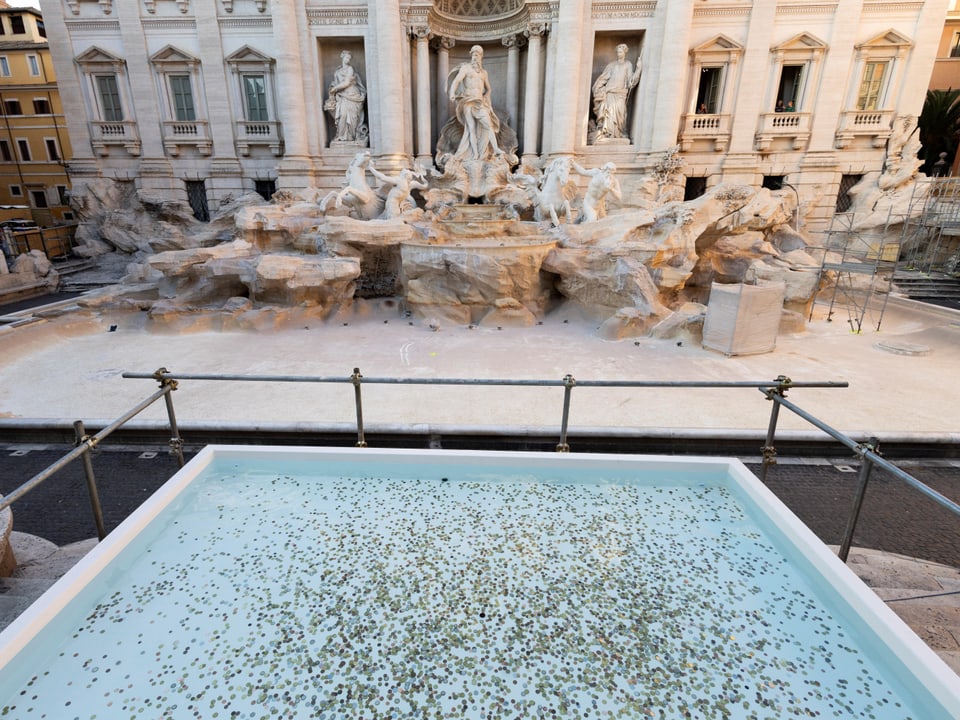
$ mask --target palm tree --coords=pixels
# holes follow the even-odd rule
[[[939,159],[940,153],[946,152],[947,173],[951,167],[958,144],[958,134],[960,127],[960,90],[951,89],[944,90],[928,90],[918,124],[922,149],[920,156],[925,160],[921,170],[931,176],[934,172],[934,165]]]

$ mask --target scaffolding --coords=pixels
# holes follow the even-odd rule
[[[896,270],[902,236],[894,240],[890,228],[903,219],[891,213],[881,231],[867,232],[855,229],[855,213],[835,213],[827,230],[819,278],[832,277],[832,289],[826,321],[832,322],[837,306],[843,306],[847,312],[847,320],[852,332],[860,334],[867,319],[879,330],[886,306],[888,283]],[[883,301],[879,302],[876,295],[883,293]],[[814,312],[811,303],[810,320]]]
[[[904,221],[902,236],[902,257],[898,270],[910,271],[927,275],[950,275],[956,273],[960,254],[960,177],[932,178],[915,184],[908,213]]]

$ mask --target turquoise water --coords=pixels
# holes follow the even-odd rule
[[[872,662],[856,637],[754,521],[730,489],[692,479],[585,480],[511,473],[492,478],[436,469],[413,473],[402,465],[389,476],[317,475],[315,463],[297,465],[296,473],[245,471],[223,463],[209,467],[128,553],[78,618],[13,662],[38,669],[15,688],[0,680],[1,716],[22,718],[638,718],[931,718],[930,712],[911,707],[898,680]]]

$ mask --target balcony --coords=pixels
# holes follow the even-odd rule
[[[771,112],[761,114],[759,118],[760,127],[755,137],[756,150],[760,152],[769,152],[775,150],[805,150],[810,137],[810,129],[812,114],[803,112]]]
[[[95,153],[100,156],[108,156],[112,146],[122,146],[126,152],[133,156],[139,156],[141,152],[141,145],[137,125],[134,121],[92,121],[90,125],[91,144]]]
[[[251,146],[268,146],[275,156],[280,156],[283,152],[282,125],[277,121],[251,121],[244,120],[236,122],[236,144],[238,155],[249,156]]]
[[[849,147],[856,138],[863,138],[869,141],[873,148],[884,148],[892,132],[892,126],[894,115],[894,110],[859,110],[841,112],[840,125],[835,137],[836,148],[841,149]]]
[[[679,141],[682,151],[687,152],[697,149],[697,145],[712,147],[712,151],[723,152],[728,148],[730,138],[731,116],[727,114],[685,114],[683,120]]]
[[[181,146],[194,146],[201,155],[210,155],[212,151],[212,140],[209,133],[209,124],[205,121],[163,121],[163,141],[166,151],[171,155],[175,156],[179,155]]]

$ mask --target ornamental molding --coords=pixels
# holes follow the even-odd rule
[[[835,2],[833,3],[803,4],[801,5],[781,5],[777,7],[776,15],[834,15],[839,4]]]
[[[95,20],[66,20],[65,24],[67,28],[71,33],[78,32],[119,32],[120,28],[119,20],[103,20],[97,19]]]
[[[356,7],[354,8],[311,8],[306,11],[308,24],[313,26],[320,25],[336,26],[341,25],[368,25],[368,13],[366,7]]]
[[[594,20],[601,20],[652,17],[657,5],[656,0],[636,0],[632,2],[595,2],[591,9],[591,15]]]
[[[272,28],[272,19],[269,17],[254,17],[220,18],[219,23],[221,28],[230,29],[244,29],[267,28]]]
[[[182,19],[178,18],[145,18],[141,21],[144,29],[156,31],[170,31],[168,30],[181,31],[185,30],[192,31],[196,31],[196,20],[187,18]]]
[[[864,13],[880,13],[891,14],[916,13],[923,9],[924,2],[878,2],[874,3],[864,3]]]
[[[731,17],[748,17],[751,13],[752,7],[736,6],[720,6],[698,7],[694,7],[693,18],[700,18]]]

